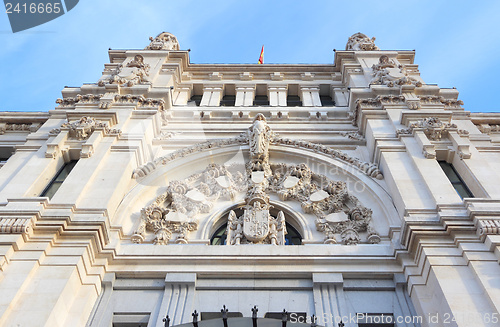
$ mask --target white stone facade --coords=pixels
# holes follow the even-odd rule
[[[469,113],[463,109],[457,90],[428,85],[420,78],[413,51],[384,51],[375,46],[374,39],[358,33],[349,38],[345,51],[336,51],[333,65],[248,65],[190,64],[188,51],[182,51],[174,35],[162,32],[143,50],[109,50],[110,62],[95,83],[64,89],[55,109],[45,113],[0,113],[0,326],[163,326],[163,317],[169,315],[171,326],[190,322],[195,309],[203,320],[226,305],[230,311],[250,318],[252,306],[258,305],[258,317],[283,311],[319,316],[318,325],[336,327],[341,316],[348,327],[358,326],[350,317],[362,314],[392,315],[396,326],[500,326],[500,169],[500,114]],[[470,194],[462,197],[455,189],[465,186]],[[56,192],[47,192],[47,185],[59,185]]]

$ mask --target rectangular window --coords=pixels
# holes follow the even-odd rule
[[[320,96],[320,99],[322,106],[326,107],[335,106],[335,101],[329,96]]]
[[[2,167],[13,154],[15,151],[16,150],[12,147],[0,147],[0,168]]]
[[[254,99],[254,101],[253,105],[256,106],[269,106],[269,100],[267,95],[256,95]]]
[[[66,162],[53,179],[47,186],[41,194],[40,196],[45,197],[49,197],[50,200],[62,184],[71,171],[73,169],[77,162],[77,160],[74,160],[67,163]]]
[[[302,106],[302,102],[300,101],[300,97],[296,95],[288,95],[287,98],[287,106],[291,107],[298,106]]]
[[[235,106],[236,95],[225,95],[221,101],[220,104],[220,106]]]
[[[469,198],[474,197],[472,193],[464,182],[458,174],[454,167],[449,163],[445,161],[439,161],[439,163],[441,167],[455,189],[462,199],[465,198]]]

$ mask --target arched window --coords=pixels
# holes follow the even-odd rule
[[[301,245],[302,238],[298,231],[291,225],[286,221],[287,234],[285,237],[286,241],[285,245]],[[212,236],[210,242],[211,245],[226,245],[226,236],[227,222],[220,227],[216,231]]]

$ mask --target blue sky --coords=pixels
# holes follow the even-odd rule
[[[2,100],[0,111],[45,111],[53,109],[63,87],[95,82],[100,78],[104,63],[108,62],[107,48],[122,49],[141,49],[150,43],[148,38],[166,30],[177,36],[182,49],[191,49],[190,58],[192,63],[257,63],[261,46],[265,44],[265,63],[333,63],[333,49],[344,49],[348,37],[358,31],[376,37],[376,44],[382,49],[416,50],[416,63],[425,82],[445,88],[457,87],[468,111],[500,112],[500,102],[494,100],[497,78],[500,74],[500,65],[497,60],[500,47],[500,1],[345,1],[308,1],[212,0],[142,1],[80,0],[79,4],[70,12],[46,24],[13,35],[5,12],[0,14],[0,63],[0,95]]]

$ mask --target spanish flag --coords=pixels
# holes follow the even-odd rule
[[[264,46],[263,44],[260,55],[258,62],[258,64],[263,64],[264,58]]]

